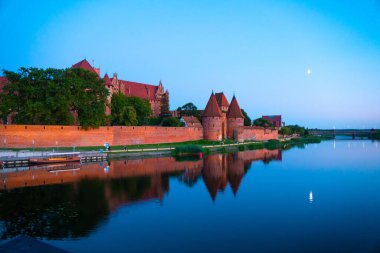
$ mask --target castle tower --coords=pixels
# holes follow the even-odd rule
[[[227,114],[227,138],[237,140],[237,135],[238,129],[244,126],[244,116],[236,99],[235,95],[234,95],[231,101]]]
[[[211,140],[216,140],[214,141],[222,140],[222,130],[223,118],[221,110],[219,108],[217,101],[213,92],[212,93],[204,111],[202,115],[202,122],[204,134],[204,139]]]
[[[218,92],[220,93],[215,93],[215,97],[217,101],[219,107],[222,113],[223,120],[222,125],[222,137],[223,139],[227,139],[227,119],[226,114],[228,110],[229,106],[228,100],[226,98],[223,92]]]

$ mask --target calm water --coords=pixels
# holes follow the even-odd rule
[[[304,148],[296,148],[286,151],[248,151],[224,155],[212,155],[202,160],[188,161],[177,161],[172,158],[159,158],[139,160],[116,160],[109,163],[75,166],[61,168],[33,168],[27,171],[2,173],[1,191],[0,200],[0,232],[3,239],[20,234],[27,234],[72,252],[380,252],[380,143],[363,140],[338,140],[309,145]]]

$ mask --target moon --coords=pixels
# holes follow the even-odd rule
[[[307,75],[311,75],[311,69],[307,69],[306,73],[307,71]]]

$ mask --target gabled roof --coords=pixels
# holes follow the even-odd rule
[[[194,116],[182,116],[183,120],[187,123],[199,123],[200,125],[200,121]]]
[[[107,84],[111,84],[111,81],[107,73],[106,73],[104,77],[103,78],[105,83]]]
[[[72,64],[72,68],[81,68],[92,72],[98,75],[97,71],[94,69],[86,59],[83,60],[73,65]]]
[[[237,101],[235,96],[233,96],[232,100],[227,113],[227,118],[244,118],[244,116]]]
[[[220,108],[222,106],[228,107],[229,105],[229,103],[225,96],[223,92],[219,92],[221,93],[215,93],[215,95],[217,102]]]
[[[219,107],[216,99],[214,93],[212,93],[204,111],[202,117],[222,117],[222,115],[221,111]]]
[[[158,86],[154,86],[154,85],[140,83],[127,81],[122,80],[118,80],[125,86],[124,94],[128,96],[134,96],[139,97],[145,99],[152,100],[156,98],[155,96]]]

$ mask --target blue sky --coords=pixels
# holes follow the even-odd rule
[[[172,110],[188,102],[193,102],[200,108],[204,108],[212,90],[224,92],[230,101],[234,91],[241,106],[253,119],[262,115],[281,114],[287,124],[298,124],[310,127],[333,128],[364,128],[380,127],[380,1],[295,1],[154,1],[32,1],[0,0],[0,21],[2,33],[0,41],[0,69],[16,70],[22,66],[66,68],[85,58],[101,68],[102,74],[117,72],[120,79],[157,84],[161,80],[170,93]],[[312,74],[307,74],[309,68]]]

